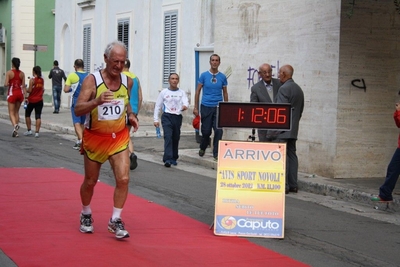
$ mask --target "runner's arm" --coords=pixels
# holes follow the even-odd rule
[[[105,98],[104,93],[99,96],[100,97],[95,98],[96,90],[96,88],[95,79],[93,75],[88,75],[84,80],[82,84],[81,90],[76,103],[74,110],[76,116],[82,116],[88,113],[98,106],[105,102]]]

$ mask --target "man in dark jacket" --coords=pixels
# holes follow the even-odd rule
[[[290,131],[281,132],[277,137],[277,141],[286,143],[287,158],[286,159],[286,193],[293,192],[297,193],[298,189],[297,181],[298,171],[298,160],[296,152],[296,144],[299,128],[299,124],[304,107],[304,95],[302,90],[298,84],[296,84],[292,78],[294,71],[293,67],[289,65],[283,65],[279,71],[279,78],[282,84],[282,85],[279,89],[276,99],[276,103],[290,103],[292,110],[292,126]]]
[[[59,112],[61,101],[62,81],[63,78],[65,82],[66,80],[66,76],[63,70],[58,67],[59,64],[57,60],[54,60],[53,65],[53,69],[51,69],[49,75],[49,79],[52,79],[52,92],[53,96],[54,108],[53,114],[58,114]]]
[[[250,102],[275,103],[277,94],[280,87],[281,83],[279,79],[272,78],[272,69],[270,65],[265,63],[259,67],[259,71],[258,73],[261,78],[259,82],[252,86],[251,89]],[[271,131],[266,130],[258,129],[258,136],[260,142],[268,142],[272,141]]]

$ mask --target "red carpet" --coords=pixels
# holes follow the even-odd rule
[[[123,240],[118,240],[107,231],[107,225],[112,209],[113,187],[99,182],[96,187],[92,205],[95,234],[83,234],[79,232],[79,218],[80,208],[79,189],[83,176],[65,169],[0,168],[0,208],[1,212],[0,229],[0,248],[19,266],[174,266],[230,266],[307,266],[302,263],[254,244],[242,238],[214,236],[208,225],[199,222],[169,209],[130,194],[122,215],[131,237]]]

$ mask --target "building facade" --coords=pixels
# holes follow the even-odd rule
[[[181,75],[180,87],[186,91],[193,103],[197,77],[199,73],[208,69],[208,57],[213,51],[221,56],[220,70],[228,74],[228,89],[230,101],[249,102],[250,86],[258,81],[257,67],[265,62],[273,64],[275,77],[280,66],[290,63],[295,70],[293,79],[303,88],[305,96],[305,108],[300,125],[298,144],[299,171],[335,178],[383,177],[389,160],[396,145],[398,131],[394,125],[392,116],[399,89],[399,57],[400,15],[391,0],[374,1],[316,0],[285,1],[279,0],[231,0],[227,1],[217,0],[190,1],[186,0],[121,0],[117,2],[108,0],[68,1],[56,0],[55,56],[65,70],[77,58],[83,58],[90,72],[103,67],[103,51],[107,43],[119,39],[127,44],[133,71],[141,78],[145,103],[143,112],[151,111],[158,93],[166,84],[166,75],[170,72],[177,72]],[[224,140],[246,140],[252,129],[225,129]],[[191,112],[187,112],[187,120],[191,119]]]
[[[180,88],[186,91],[193,99],[193,93],[195,82],[194,77],[196,72],[195,63],[195,53],[202,54],[197,58],[204,59],[204,54],[209,55],[212,51],[212,27],[210,23],[202,23],[202,15],[208,21],[213,18],[212,10],[215,2],[211,0],[201,1],[164,0],[148,1],[141,1],[137,0],[116,2],[107,0],[85,1],[78,0],[72,1],[60,1],[56,0],[56,15],[55,34],[60,37],[55,40],[55,57],[59,59],[61,68],[72,71],[73,61],[78,58],[83,58],[85,65],[85,69],[90,72],[100,69],[104,66],[103,54],[107,44],[115,40],[121,40],[127,45],[129,58],[131,62],[130,71],[134,72],[139,78],[143,89],[144,107],[143,112],[150,112],[160,90],[167,85],[168,75],[172,72],[180,73]],[[208,62],[201,61],[202,66],[209,67]],[[200,46],[201,39],[207,40]]]
[[[14,56],[20,58],[21,62],[20,68],[25,74],[27,78],[32,75],[32,69],[35,65],[39,65],[42,69],[43,77],[46,78],[49,71],[52,67],[54,52],[54,10],[55,0],[0,0],[0,86],[3,86],[5,81],[5,74],[11,67],[11,60]],[[51,104],[51,81],[45,78],[45,88],[44,101]]]

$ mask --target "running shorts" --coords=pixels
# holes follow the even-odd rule
[[[111,156],[118,153],[123,151],[128,148],[130,136],[127,128],[125,126],[124,130],[117,133],[107,134],[100,134],[95,132],[88,129],[84,129],[81,152],[82,154],[85,153],[90,160],[103,164]]]

